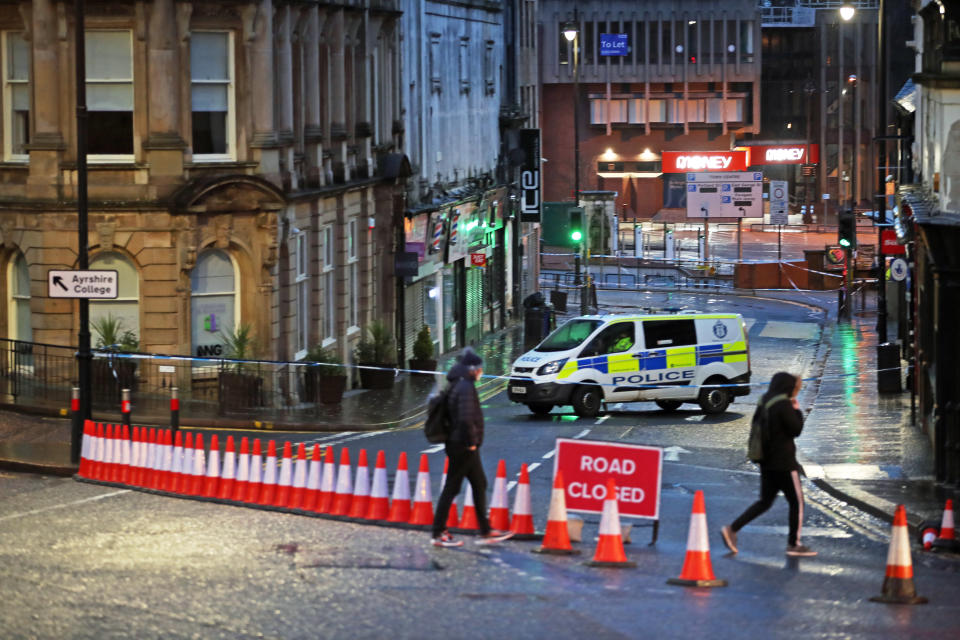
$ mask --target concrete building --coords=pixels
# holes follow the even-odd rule
[[[363,0],[345,5],[314,2],[88,1],[85,20],[87,105],[89,110],[90,267],[116,269],[121,280],[118,300],[91,302],[91,318],[120,317],[144,351],[189,355],[223,354],[223,334],[249,325],[266,359],[299,359],[315,344],[330,346],[348,360],[364,326],[375,319],[393,322],[393,222],[406,164],[400,155],[399,4],[390,0]],[[0,328],[8,338],[63,345],[76,344],[78,321],[75,301],[47,299],[47,270],[77,268],[75,75],[73,6],[54,0],[37,0],[0,5],[0,57],[3,61],[3,161],[0,165],[0,231],[6,304],[0,314]]]

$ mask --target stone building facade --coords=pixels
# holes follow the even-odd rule
[[[347,362],[364,327],[374,320],[394,321],[395,293],[392,287],[395,213],[407,165],[399,153],[399,6],[391,0],[362,0],[344,5],[312,1],[88,1],[85,21],[86,91],[89,114],[89,267],[117,269],[121,277],[118,300],[91,302],[91,320],[112,315],[135,333],[142,351],[197,356],[223,353],[223,333],[246,324],[257,338],[262,359],[302,359],[309,347],[320,344],[336,349]],[[47,271],[77,268],[76,137],[74,64],[75,34],[72,4],[53,0],[0,4],[3,80],[2,162],[0,166],[0,243],[6,304],[0,314],[0,331],[5,337],[61,345],[77,344],[78,316],[76,301],[47,298]]]

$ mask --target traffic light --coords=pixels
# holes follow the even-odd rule
[[[575,245],[581,242],[583,237],[583,217],[584,211],[580,208],[573,208],[569,210],[569,235],[571,242]]]
[[[852,209],[847,208],[840,211],[838,217],[838,243],[845,248],[855,249],[857,245],[856,228],[856,222],[855,215]]]

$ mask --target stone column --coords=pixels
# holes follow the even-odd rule
[[[180,128],[181,88],[181,73],[177,17],[173,0],[154,0],[150,8],[147,30],[148,43],[147,54],[148,76],[148,136],[143,146],[154,182],[179,182],[183,173],[183,155],[186,144]]]
[[[293,21],[292,8],[288,5],[278,8],[275,14],[275,31],[277,58],[276,71],[276,89],[279,93],[277,103],[278,112],[276,116],[278,133],[278,141],[280,145],[280,164],[283,183],[286,188],[297,189],[297,177],[294,168],[293,97],[293,84],[292,37]]]
[[[281,186],[279,148],[274,120],[274,104],[273,9],[271,0],[262,0],[244,6],[240,11],[244,26],[245,52],[247,60],[248,76],[246,95],[249,102],[253,134],[250,145],[252,152],[251,159],[258,162],[260,176]]]
[[[60,33],[58,15],[55,4],[52,0],[34,0],[32,4],[32,24],[27,28],[32,46],[32,70],[31,87],[35,98],[32,103],[33,134],[28,148],[30,153],[30,171],[27,188],[28,197],[49,198],[58,198],[57,188],[60,164],[67,146],[63,136],[63,124],[60,117],[61,99],[61,67],[58,53],[60,37],[66,35]],[[63,75],[73,77],[73,69],[64,64]],[[62,83],[69,86],[73,83]]]
[[[343,9],[332,12],[329,25],[329,71],[331,79],[329,100],[331,121],[330,130],[330,144],[332,155],[332,171],[336,182],[346,181],[347,144],[346,116],[345,107],[347,101],[345,81],[345,18]]]
[[[301,25],[301,41],[303,45],[304,87],[305,108],[304,119],[304,139],[306,172],[306,178],[309,186],[319,186],[323,184],[322,158],[323,151],[320,106],[320,72],[319,55],[320,19],[318,7],[314,4],[304,12]]]

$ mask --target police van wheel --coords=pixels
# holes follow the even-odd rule
[[[655,402],[659,408],[665,411],[670,412],[676,411],[683,403],[681,401],[673,400],[657,400]]]
[[[729,392],[726,389],[705,387],[699,392],[698,402],[702,410],[707,414],[717,414],[725,412],[732,399]]]
[[[538,416],[547,416],[551,411],[554,405],[547,403],[531,403],[527,405],[532,413]]]
[[[600,413],[603,397],[600,387],[591,385],[584,385],[576,388],[571,397],[571,403],[575,412],[578,416],[590,418],[595,417]]]

